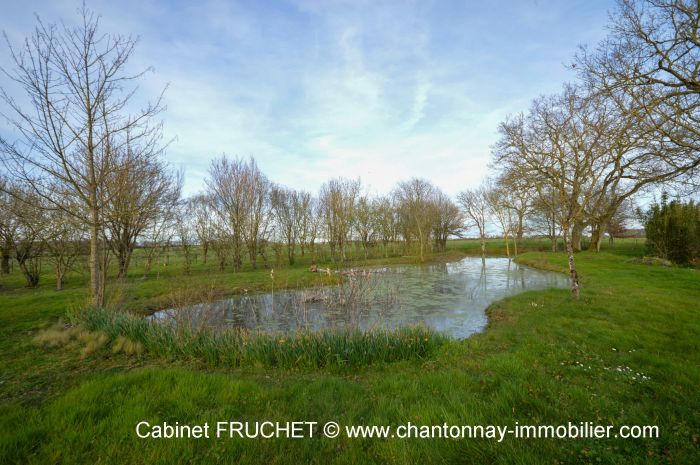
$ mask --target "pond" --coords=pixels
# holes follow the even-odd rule
[[[282,331],[334,329],[385,329],[408,325],[421,324],[456,338],[464,338],[482,330],[488,324],[485,310],[492,302],[526,290],[565,287],[569,284],[565,275],[522,266],[505,258],[487,258],[483,267],[481,257],[468,257],[456,262],[419,265],[407,265],[346,270],[342,285],[236,296],[228,299],[178,310],[172,309],[157,312],[149,318],[225,328],[234,327],[266,331]]]

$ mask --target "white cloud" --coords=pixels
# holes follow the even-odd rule
[[[201,189],[211,159],[224,153],[234,156],[255,156],[262,168],[274,181],[313,191],[332,176],[360,177],[372,192],[388,192],[398,180],[425,176],[451,194],[478,183],[486,173],[490,146],[495,140],[498,123],[509,113],[524,110],[533,96],[556,90],[568,74],[562,66],[582,37],[589,39],[605,18],[605,9],[597,4],[593,20],[585,15],[594,9],[591,2],[533,7],[530,3],[455,4],[448,8],[439,2],[343,1],[335,2],[304,0],[284,3],[207,0],[173,9],[168,2],[94,0],[89,4],[103,15],[104,31],[141,35],[141,42],[130,64],[135,70],[153,65],[157,71],[140,84],[143,96],[154,96],[169,82],[164,119],[166,138],[178,137],[168,150],[168,160],[186,170],[186,193]],[[7,8],[5,26],[13,41],[30,32],[33,22],[32,11],[39,11],[46,20],[74,20],[78,2],[63,0],[49,4],[32,0]]]

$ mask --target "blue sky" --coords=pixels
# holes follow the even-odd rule
[[[130,65],[136,68],[155,67],[141,84],[141,95],[155,95],[168,83],[164,121],[166,138],[177,137],[166,153],[174,167],[185,169],[186,194],[202,190],[210,160],[223,154],[255,157],[265,173],[274,181],[315,192],[323,181],[336,176],[361,177],[368,193],[386,193],[397,181],[415,177],[426,177],[452,195],[479,182],[486,174],[490,146],[495,140],[498,123],[508,114],[526,110],[533,97],[558,91],[563,83],[574,76],[566,67],[579,44],[593,44],[602,39],[612,1],[463,1],[459,2],[303,1],[117,1],[89,0],[87,5],[102,15],[103,31],[139,35],[140,43]],[[1,27],[15,44],[31,32],[36,12],[46,21],[76,22],[77,0],[48,2],[3,0]],[[0,51],[3,66],[9,62],[5,46]],[[0,84],[13,91],[3,76]]]

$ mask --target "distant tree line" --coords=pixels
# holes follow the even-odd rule
[[[314,194],[272,183],[260,170],[254,159],[228,158],[224,156],[212,162],[206,184],[209,189],[187,201],[187,213],[177,220],[181,228],[188,228],[202,245],[205,262],[210,249],[214,252],[219,268],[231,267],[235,271],[240,271],[245,253],[252,268],[256,268],[260,258],[266,266],[279,263],[282,254],[291,266],[295,263],[296,254],[316,256],[318,243],[328,244],[332,261],[347,261],[349,244],[359,244],[366,259],[371,249],[381,248],[383,255],[387,256],[390,245],[401,242],[406,252],[415,250],[422,261],[429,250],[445,251],[447,238],[459,234],[464,225],[461,210],[446,194],[426,180],[416,179],[400,183],[390,194],[372,197],[363,192],[361,181],[339,178],[329,180]]]

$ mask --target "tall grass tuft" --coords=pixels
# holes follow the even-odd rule
[[[258,366],[292,368],[298,367],[309,368],[359,366],[380,362],[392,362],[401,360],[431,357],[449,338],[427,328],[419,326],[406,327],[393,330],[352,331],[332,330],[317,332],[302,331],[292,334],[255,332],[239,329],[212,331],[199,328],[195,330],[179,328],[129,314],[101,309],[96,309],[68,315],[73,323],[92,331],[105,333],[115,352],[124,351],[124,340],[130,341],[137,353],[145,352],[173,359],[188,359],[199,360],[214,366]]]

